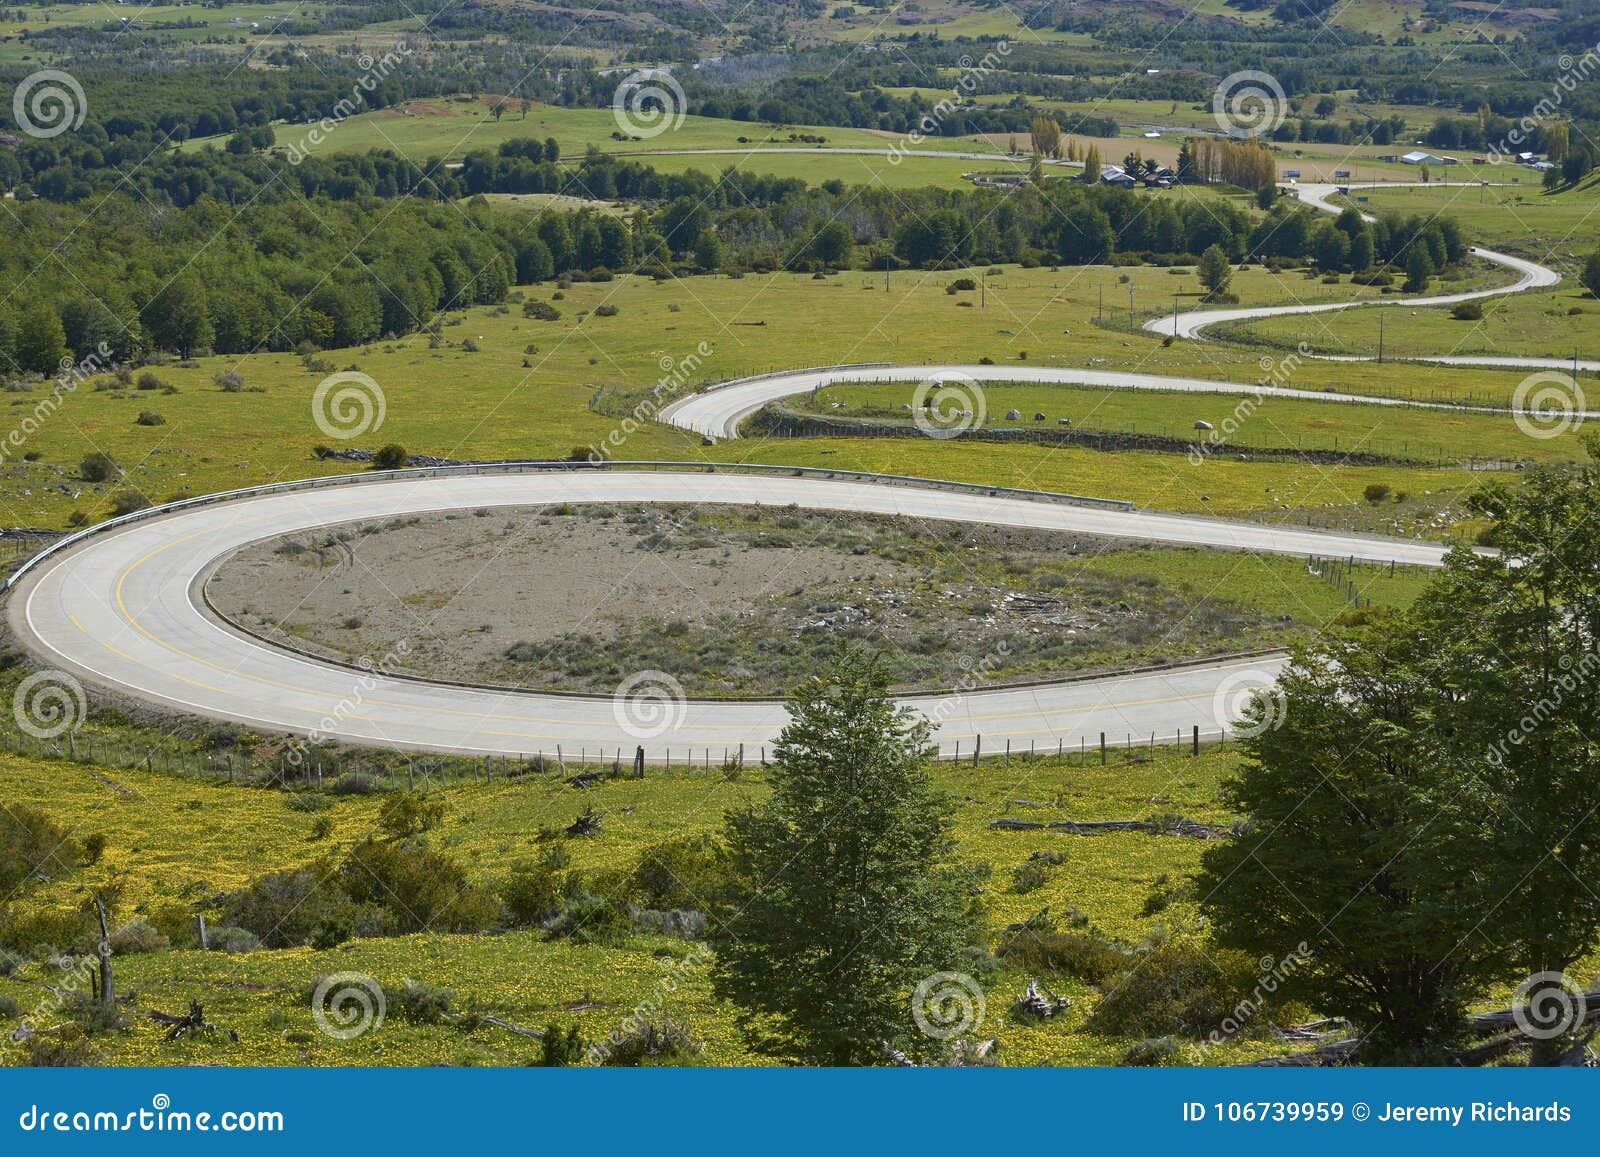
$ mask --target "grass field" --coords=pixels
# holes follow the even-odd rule
[[[1578,188],[1546,193],[1540,186],[1540,173],[1504,164],[1483,169],[1483,179],[1499,182],[1520,178],[1521,186],[1440,187],[1415,184],[1403,187],[1354,191],[1354,198],[1367,198],[1359,206],[1369,212],[1388,210],[1410,214],[1427,213],[1453,215],[1473,240],[1489,246],[1505,245],[1547,261],[1578,262],[1592,250],[1600,230],[1600,178],[1592,178]],[[1472,179],[1472,174],[1451,170],[1440,179]]]
[[[473,937],[436,934],[352,941],[328,951],[297,949],[236,954],[187,950],[116,957],[118,988],[134,993],[135,1008],[174,1011],[201,1000],[211,1021],[240,1034],[237,1045],[222,1037],[168,1045],[152,1022],[130,1015],[127,1030],[94,1036],[92,1044],[110,1064],[347,1064],[520,1063],[536,1051],[536,1044],[493,1027],[408,1026],[395,1016],[367,1037],[340,1042],[315,1031],[304,992],[314,976],[337,971],[364,971],[392,989],[408,977],[454,990],[457,1006],[530,1026],[577,1023],[590,1040],[606,1037],[637,1004],[657,995],[664,961],[688,952],[686,941],[636,935],[621,949],[548,942],[533,932]],[[1147,754],[1113,751],[1109,767],[1052,758],[939,767],[938,783],[956,798],[959,857],[993,870],[983,901],[993,931],[1045,909],[1078,908],[1110,934],[1136,943],[1159,928],[1192,923],[1192,903],[1180,898],[1157,915],[1145,915],[1145,897],[1163,881],[1194,869],[1203,841],[1135,834],[1088,837],[991,829],[995,817],[1140,819],[1163,811],[1223,823],[1216,786],[1236,757],[1211,750],[1193,760],[1168,747]],[[288,808],[283,793],[179,781],[140,772],[111,773],[119,793],[81,768],[0,757],[0,791],[8,801],[41,807],[80,836],[98,832],[107,838],[102,863],[31,891],[26,904],[73,906],[87,890],[121,881],[119,922],[246,885],[269,864],[286,867],[351,847],[375,828],[375,798],[341,798],[315,817]],[[548,780],[443,789],[450,811],[430,843],[463,863],[476,882],[493,883],[517,860],[537,858],[539,825],[565,823],[590,804],[605,817],[598,838],[561,841],[581,872],[627,872],[645,848],[665,840],[717,828],[723,812],[761,797],[760,769],[750,767],[733,783],[716,773],[654,772],[645,781],[619,780],[582,792]],[[1082,1030],[1096,999],[1094,989],[1064,974],[1041,977],[1075,1003],[1069,1014],[1039,1026],[1015,1022],[1007,1011],[1029,976],[1008,967],[987,984],[991,1012],[982,1034],[999,1038],[1002,1064],[1114,1064],[1131,1042]],[[692,970],[668,1004],[704,1040],[711,1063],[752,1063],[727,1008],[711,1000],[704,967]],[[34,963],[0,984],[0,993],[26,1010],[40,1002],[46,966]],[[1011,872],[1039,849],[1065,854],[1039,889],[1018,893]],[[1257,1038],[1208,1051],[1207,1064],[1274,1051],[1273,1041]],[[318,837],[312,826],[320,815],[333,820],[328,835]],[[1020,798],[1052,805],[1042,810],[1007,803]]]
[[[1520,440],[1512,417],[1486,414],[1438,412],[1421,408],[1391,408],[1270,397],[1246,414],[1229,443],[1234,448],[1294,449],[1369,454],[1447,462],[1463,457],[1523,456],[1535,459],[1570,459],[1582,453],[1574,431],[1550,440]],[[1103,389],[1028,383],[985,387],[985,429],[1048,428],[1067,418],[1075,429],[1139,433],[1192,442],[1206,436],[1193,428],[1198,419],[1219,426],[1237,411],[1239,399],[1230,396]],[[901,408],[911,402],[917,383],[835,386],[789,404],[830,417],[909,422],[911,416]],[[1020,421],[1005,418],[1013,409],[1021,415]],[[1036,412],[1047,415],[1042,422],[1033,420]]]
[[[664,364],[701,359],[685,385],[807,365],[876,360],[915,364],[945,361],[1045,364],[1177,373],[1250,383],[1263,377],[1259,352],[1110,331],[1093,324],[1103,292],[1108,313],[1124,308],[1131,285],[1136,308],[1171,308],[1175,292],[1193,294],[1193,278],[1153,268],[1009,269],[988,280],[987,305],[964,307],[943,289],[955,273],[894,273],[886,294],[880,274],[850,273],[819,280],[792,274],[705,277],[662,283],[640,278],[572,285],[555,304],[563,315],[556,323],[525,320],[516,306],[468,310],[444,328],[440,349],[421,336],[325,355],[338,369],[356,368],[377,380],[386,398],[386,423],[352,444],[370,449],[394,440],[414,452],[452,458],[565,457],[573,447],[599,444],[618,422],[588,408],[597,389],[637,391],[661,379]],[[325,373],[308,370],[291,354],[204,358],[190,368],[167,364],[154,371],[177,394],[81,387],[64,395],[60,409],[1,466],[6,525],[63,527],[74,509],[101,518],[116,488],[135,486],[151,500],[360,467],[315,460],[311,448],[328,440],[312,420],[311,395]],[[1366,484],[1380,480],[1417,495],[1471,484],[1460,473],[1367,468],[1307,471],[1292,463],[1214,459],[1198,472],[1178,456],[899,440],[741,442],[708,448],[681,432],[652,424],[632,434],[612,456],[821,464],[1096,494],[1164,508],[1240,513],[1325,509],[1355,503]],[[1508,398],[1520,375],[1467,371],[1441,376],[1407,367],[1307,362],[1295,369],[1293,385],[1367,393],[1427,393]],[[1236,276],[1235,286],[1246,302],[1303,300],[1306,290],[1349,290],[1253,269]],[[78,461],[95,449],[109,452],[128,473],[124,482],[92,485],[77,479]],[[9,395],[12,426],[35,411],[48,387]],[[235,368],[246,378],[246,391],[227,394],[210,383],[215,372]],[[144,409],[162,415],[163,426],[135,424]],[[618,306],[616,318],[589,314],[602,302]],[[1171,420],[1158,402],[1150,402],[1150,420]],[[547,286],[527,290],[530,297],[552,300]]]
[[[663,150],[756,149],[763,147],[808,147],[789,139],[791,133],[825,137],[827,147],[887,149],[901,138],[862,129],[808,126],[774,126],[753,122],[691,116],[655,136],[621,141],[612,136],[621,130],[612,109],[567,108],[533,103],[525,118],[517,101],[509,98],[498,121],[491,110],[503,99],[492,95],[474,99],[459,97],[419,101],[349,117],[317,143],[303,145],[310,152],[363,153],[373,149],[391,149],[419,162],[430,158],[457,159],[474,150],[492,150],[507,140],[555,138],[565,159],[580,159],[592,144],[608,154]],[[918,146],[919,151],[983,151],[979,146],[953,138],[931,138]],[[300,126],[281,124],[274,127],[280,146],[297,142]],[[225,137],[188,140],[182,146],[186,151],[224,143]]]

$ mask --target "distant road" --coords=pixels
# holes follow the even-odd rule
[[[1552,287],[1561,281],[1560,273],[1535,262],[1475,246],[1470,252],[1483,260],[1515,272],[1518,278],[1510,285],[1468,292],[1422,297],[1404,296],[1301,305],[1192,310],[1147,321],[1143,328],[1151,333],[1203,341],[1204,331],[1223,323],[1371,307],[1404,306],[1441,306]],[[1404,360],[1456,365],[1519,368],[1571,368],[1571,359],[1442,356],[1409,358]],[[1352,185],[1306,184],[1291,187],[1303,203],[1335,215],[1343,209],[1328,199],[1341,189],[1410,187],[1394,183],[1372,182]],[[1430,187],[1477,187],[1477,182],[1434,182]],[[1579,362],[1579,369],[1600,369],[1600,362]],[[1333,360],[1359,361],[1372,359],[1341,355]],[[1375,220],[1371,214],[1361,214],[1367,220]]]
[[[641,742],[651,762],[709,752],[714,763],[743,743],[749,755],[773,740],[786,718],[780,703],[686,700],[671,706],[671,727],[645,738],[626,700],[452,686],[348,668],[274,647],[223,622],[204,605],[203,582],[220,561],[247,543],[350,521],[433,511],[570,503],[662,502],[756,504],[1119,536],[1141,541],[1438,565],[1444,552],[1440,544],[902,486],[721,472],[547,471],[379,479],[235,499],[157,516],[106,530],[46,559],[16,583],[7,610],[13,632],[43,665],[164,707],[275,731],[318,735],[346,742],[478,754],[510,755],[622,749],[625,760]],[[975,686],[959,694],[911,696],[905,702],[942,724],[936,736],[944,753],[969,752],[980,733],[988,750],[1098,743],[1098,736],[1172,739],[1197,727],[1209,737],[1236,718],[1245,688],[1270,684],[1284,661],[1275,656],[1006,689]],[[596,575],[596,603],[607,597],[606,576]],[[953,630],[964,610],[951,606]]]

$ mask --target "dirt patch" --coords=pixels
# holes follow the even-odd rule
[[[1187,657],[1263,644],[1255,635],[1279,623],[1250,608],[1187,596],[1152,578],[1097,570],[1109,544],[1086,536],[917,523],[906,520],[725,508],[594,506],[435,514],[356,524],[252,545],[225,562],[206,587],[213,608],[245,629],[289,646],[350,661],[404,654],[403,668],[427,678],[609,693],[628,675],[647,668],[670,672],[692,694],[779,694],[822,667],[842,640],[879,649],[901,687],[949,688],[977,675],[986,682],[1092,669],[1160,649],[1161,658]]]

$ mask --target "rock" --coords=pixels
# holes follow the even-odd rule
[[[1072,423],[1071,419],[1067,418],[1058,418],[1057,421],[1059,426],[1066,426],[1070,427]]]
[[[1196,420],[1192,427],[1197,430],[1209,431],[1215,429],[1212,424],[1204,420]]]
[[[1020,412],[1014,408],[1007,411],[1005,416],[1007,421],[1013,421],[1020,420],[1021,416]]]
[[[1037,422],[1045,420],[1046,416],[1043,412],[1036,412],[1033,417],[1033,420]]]

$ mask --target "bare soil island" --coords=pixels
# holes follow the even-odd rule
[[[1159,578],[1184,551],[1135,546],[1082,536],[747,508],[593,506],[443,513],[353,524],[253,544],[224,562],[207,582],[206,596],[219,615],[277,644],[351,662],[403,655],[399,669],[431,679],[610,694],[627,675],[650,668],[674,675],[691,695],[779,695],[820,666],[841,641],[878,649],[902,689],[948,688],[978,678],[987,684],[1274,645],[1300,620]]]

